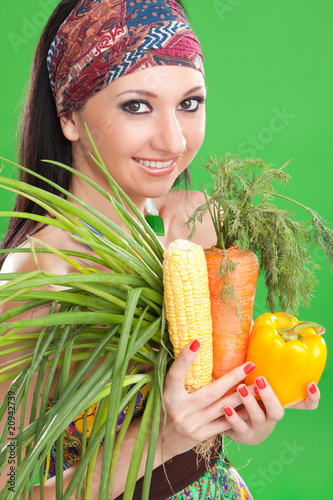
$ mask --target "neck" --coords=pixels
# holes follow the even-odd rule
[[[70,189],[71,193],[85,203],[89,205],[102,214],[110,219],[123,229],[127,228],[113,206],[103,195],[83,180],[76,176],[74,176]],[[145,205],[146,207],[147,198],[129,195],[132,201],[144,216],[146,212]],[[98,183],[110,196],[114,197],[111,192],[111,189],[107,182],[102,186],[100,182]],[[124,204],[129,213],[132,213],[126,202],[124,200]]]

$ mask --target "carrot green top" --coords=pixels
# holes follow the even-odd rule
[[[286,184],[290,178],[285,169],[290,160],[278,169],[260,159],[243,158],[227,153],[224,158],[210,157],[204,167],[212,176],[213,184],[209,197],[203,185],[206,202],[197,208],[187,222],[187,227],[192,229],[191,237],[194,233],[196,222],[201,222],[205,213],[209,211],[215,228],[218,248],[226,249],[236,243],[241,248],[250,248],[258,257],[260,265],[259,272],[264,273],[267,290],[267,306],[271,311],[276,310],[276,300],[283,311],[297,313],[298,307],[302,304],[308,307],[310,303],[311,292],[316,281],[315,274],[316,265],[311,258],[310,246],[316,246],[325,253],[333,268],[333,232],[315,211],[283,195],[276,193],[273,184],[274,180]],[[286,200],[304,209],[309,216],[309,220],[299,221],[294,214],[283,208],[279,208],[273,201],[276,197]]]

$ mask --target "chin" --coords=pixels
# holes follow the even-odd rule
[[[167,194],[171,189],[175,181],[175,179],[173,179],[173,180],[169,182],[157,183],[151,183],[150,185],[146,185],[141,191],[140,189],[140,195],[145,198],[159,198]]]

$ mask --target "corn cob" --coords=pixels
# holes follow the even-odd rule
[[[213,363],[212,338],[212,324],[206,262],[204,252],[201,246],[185,240],[176,240],[164,251],[163,274],[165,309],[170,339],[173,345],[175,357],[192,341],[196,339],[200,341],[202,345],[201,349],[186,375],[185,384],[186,389],[190,392],[211,383]]]

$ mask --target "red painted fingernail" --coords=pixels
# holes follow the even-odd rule
[[[309,390],[311,394],[315,394],[317,390],[317,388],[315,384],[312,384],[309,389]]]
[[[230,417],[233,415],[233,411],[231,407],[227,406],[224,409],[225,414]]]
[[[256,367],[254,363],[250,363],[248,364],[244,367],[244,371],[246,375],[250,374],[251,372],[255,370]]]
[[[249,393],[247,387],[245,386],[241,386],[243,387],[239,387],[238,390],[241,395],[242,396],[244,397],[248,396]]]
[[[258,389],[255,385],[254,388],[255,389],[253,389],[255,394],[258,395],[259,393]]]
[[[190,350],[193,352],[199,351],[197,350],[199,349],[201,344],[200,343],[198,340],[194,340],[191,344],[190,346]]]
[[[257,378],[255,381],[255,382],[257,386],[260,390],[265,389],[266,385],[266,384],[263,378],[261,377],[262,378]]]

